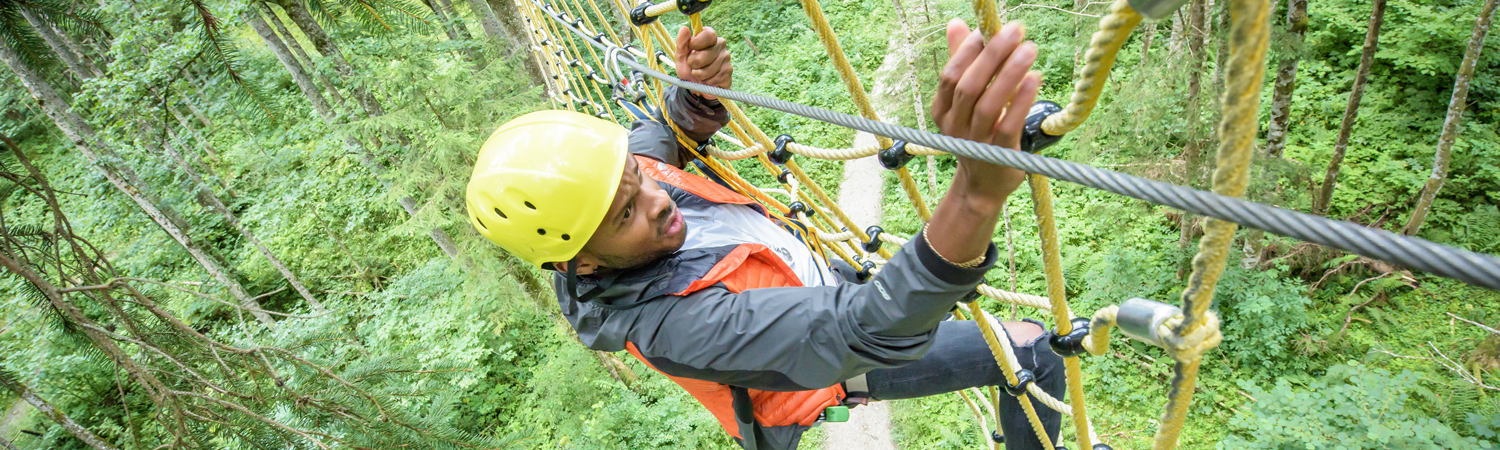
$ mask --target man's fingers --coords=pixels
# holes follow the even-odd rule
[[[951,58],[955,55],[957,50],[972,31],[962,19],[954,18],[947,23],[946,28],[946,34]]]
[[[705,81],[708,80],[715,77],[730,60],[728,52],[722,52],[717,54],[717,58],[705,65],[691,69],[694,78],[704,80],[706,84],[711,84]]]
[[[1000,115],[1013,100],[1024,77],[1032,66],[1037,56],[1035,43],[1027,42],[1022,44],[1010,55],[977,104],[976,109],[974,126],[994,127]],[[981,112],[985,121],[981,123]]]
[[[727,89],[731,88],[732,76],[732,62],[726,59],[723,65],[714,77],[704,82],[706,84]]]
[[[974,62],[966,71],[956,88],[955,95],[955,103],[974,101],[973,114],[968,125],[971,130],[982,131],[991,130],[1003,111],[1005,105],[1014,91],[1014,86],[1019,80],[1019,73],[1007,80],[1003,78],[998,79],[994,76],[1005,67],[1016,65],[1018,55],[1013,52],[1020,43],[1023,31],[1019,24],[1010,24],[1003,27],[976,58]],[[1030,67],[1031,61],[1026,60],[1021,72]]]
[[[958,106],[955,89],[976,56],[981,52],[983,44],[979,33],[968,33],[958,45],[956,50],[950,50],[951,57],[940,75],[938,91],[934,101],[934,116],[951,113]],[[970,108],[963,108],[963,117],[967,117]],[[969,104],[972,108],[972,98]]]
[[[709,49],[694,51],[688,55],[687,62],[690,68],[695,69],[704,68],[712,64],[719,59],[721,55],[728,55],[727,42],[719,38],[717,44]]]
[[[713,47],[720,40],[713,28],[705,26],[699,33],[691,37],[689,44],[692,50],[705,50]]]
[[[688,45],[691,35],[690,27],[684,26],[679,29],[679,33],[677,35],[675,44],[676,54],[679,58],[688,53]]]
[[[1017,89],[1016,94],[999,123],[996,144],[1010,148],[1015,148],[1019,146],[1020,137],[1026,121],[1031,105],[1035,103],[1039,90],[1041,77],[1039,72],[1031,71],[1024,75]]]

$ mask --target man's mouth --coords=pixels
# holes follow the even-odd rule
[[[660,229],[660,235],[663,237],[667,237],[675,235],[683,230],[684,226],[683,215],[682,217],[681,211],[674,207],[673,210],[672,215],[668,218]]]

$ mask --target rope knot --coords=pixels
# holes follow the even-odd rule
[[[1209,310],[1200,321],[1198,326],[1183,335],[1177,334],[1179,326],[1183,320],[1182,316],[1178,316],[1162,324],[1163,347],[1167,354],[1177,361],[1185,364],[1200,360],[1202,354],[1216,347],[1222,341],[1222,334],[1220,330],[1220,321],[1215,312]]]

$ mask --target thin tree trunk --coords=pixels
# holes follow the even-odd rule
[[[1330,162],[1318,194],[1314,200],[1312,214],[1325,215],[1329,209],[1332,195],[1357,115],[1365,84],[1370,71],[1378,44],[1379,31],[1383,22],[1383,14],[1386,4],[1386,0],[1374,0],[1366,36],[1360,61]]]
[[[441,23],[441,27],[450,40],[457,42],[468,42],[473,40],[471,35],[454,11],[449,0],[425,0],[425,2],[438,18]],[[470,60],[483,66],[485,60],[475,48],[465,48],[464,53]]]
[[[484,0],[467,0],[468,5],[491,42],[497,50],[507,54],[515,51],[517,46],[515,41],[503,28],[496,14]]]
[[[129,167],[119,167],[120,174],[107,162],[121,159],[106,147],[96,152],[93,146],[97,138],[92,128],[70,109],[69,105],[34,71],[23,63],[9,46],[0,45],[0,57],[19,77],[35,99],[54,123],[85,157],[109,182],[133,201],[155,222],[177,242],[244,306],[259,320],[269,325],[274,323],[240,284],[231,277],[210,253],[191,238],[178,223],[182,220],[166,208],[158,207],[158,201],[136,187],[144,185]]]
[[[184,101],[183,105],[204,125],[205,129],[213,129],[212,121],[197,108],[193,105],[191,101]],[[185,70],[179,71],[189,83],[194,86],[203,86],[203,84]]]
[[[537,45],[532,42],[533,35],[523,19],[522,14],[516,4],[516,0],[489,0],[488,4],[506,29],[511,31],[514,36],[525,36],[526,39],[516,39],[516,45]],[[546,85],[546,79],[541,68],[540,63],[533,52],[528,51],[529,55],[521,60],[533,85]],[[618,43],[624,45],[629,43]],[[449,0],[439,0],[445,2]]]
[[[117,450],[117,448],[91,432],[43,399],[35,392],[18,380],[4,374],[0,374],[0,381],[6,388],[31,405],[44,415],[65,429],[76,438],[96,450]],[[7,447],[14,448],[7,442]],[[1,366],[0,371],[5,370]]]
[[[437,17],[441,25],[443,31],[451,41],[459,41],[460,39],[455,31],[454,23],[450,19],[450,14],[434,0],[425,0],[424,2],[434,13]]]
[[[1154,21],[1147,21],[1141,24],[1144,30],[1141,35],[1141,53],[1140,66],[1143,68],[1148,67],[1150,62],[1150,52],[1156,32],[1156,25]]]
[[[94,74],[79,62],[78,58],[54,32],[50,26],[40,20],[33,14],[25,8],[16,8],[25,19],[43,39],[58,57],[69,69],[80,82],[94,77]]]
[[[1304,36],[1307,26],[1307,0],[1290,0],[1287,21],[1286,45],[1283,49],[1274,86],[1273,100],[1271,106],[1267,137],[1266,152],[1268,156],[1279,158],[1284,153],[1286,135],[1289,125],[1292,100],[1296,85],[1296,73],[1300,60]]]
[[[320,117],[332,118],[332,108],[320,92],[306,70],[293,56],[284,42],[280,39],[263,19],[258,11],[247,10],[242,13],[242,18],[250,25],[269,47],[273,54],[282,64],[291,75],[294,81]]]
[[[1169,39],[1169,51],[1174,57],[1182,52],[1186,42],[1184,10],[1178,9],[1172,17],[1171,24],[1171,31]]]
[[[8,440],[7,440],[2,436],[0,436],[0,448],[4,448],[6,450],[21,450],[16,447]]]
[[[1497,5],[1497,0],[1489,0],[1485,4],[1476,20],[1469,44],[1456,77],[1450,104],[1439,139],[1431,176],[1425,183],[1417,204],[1409,220],[1402,230],[1402,235],[1417,235],[1437,194],[1443,186],[1447,175],[1451,156],[1451,149],[1456,139],[1462,114],[1466,107],[1466,99],[1472,77]],[[1500,349],[1500,343],[1496,344],[1495,348]],[[1490,340],[1497,336],[1491,335]]]
[[[1203,48],[1207,6],[1205,0],[1192,0],[1188,8],[1187,41],[1189,64],[1187,70],[1189,77],[1186,111],[1186,142],[1184,148],[1184,185],[1195,186],[1197,181],[1201,157],[1201,150],[1204,144],[1200,131],[1200,119],[1203,63],[1205,58]],[[1180,238],[1178,247],[1185,248],[1191,244],[1193,225],[1197,218],[1184,210],[1179,217]]]
[[[232,227],[236,229],[245,240],[256,248],[290,284],[296,292],[303,297],[316,312],[322,312],[326,311],[322,305],[287,266],[256,237],[253,232],[243,225],[233,213],[212,191],[202,178],[193,168],[187,159],[170,143],[166,143],[161,147],[168,155],[185,173],[198,191],[197,196],[205,205],[222,216]]]
[[[78,56],[80,63],[96,77],[103,77],[103,72],[93,60],[81,48],[73,39],[64,32],[56,27],[52,27],[53,32],[63,43],[67,48]]]
[[[266,23],[254,15],[252,10],[245,13],[246,19],[269,46],[288,71],[292,73],[303,93],[313,105],[315,111],[330,126],[337,125],[337,120],[327,102],[317,90],[306,73],[302,71],[292,56],[279,41]],[[358,140],[352,137],[346,137],[345,142],[351,149],[355,149],[362,163],[388,191],[392,187],[384,177],[386,170]],[[458,249],[449,236],[438,226],[430,230],[429,235],[445,254],[452,258],[458,258]],[[419,211],[416,200],[408,196],[404,196],[397,201],[407,213],[414,216]],[[302,25],[298,14],[289,14],[294,8],[283,6],[296,24]],[[311,20],[304,10],[297,9],[306,20]],[[320,35],[322,40],[327,40],[326,35]],[[356,94],[364,91],[357,89]],[[314,38],[315,44],[319,40]]]
[[[290,20],[307,36],[319,53],[333,61],[336,72],[350,82],[354,82],[354,71],[332,40],[323,31],[303,5],[296,0],[280,0],[279,4]],[[378,117],[384,115],[383,109],[373,96],[364,88],[354,83],[352,90],[357,101],[370,117]]]
[[[324,74],[316,70],[315,61],[309,57],[298,40],[285,26],[269,5],[261,2],[260,5],[269,24],[273,25],[281,37],[284,45],[295,53],[302,63],[304,70],[316,75],[324,90],[332,99],[334,104],[342,105],[346,101],[331,80]]]

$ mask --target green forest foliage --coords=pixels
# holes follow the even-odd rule
[[[235,346],[281,346],[379,395],[395,417],[452,439],[496,447],[558,449],[735,448],[709,414],[674,384],[622,354],[637,381],[620,381],[560,321],[546,275],[508,256],[472,232],[463,215],[463,190],[477,146],[500,122],[552,105],[522,71],[526,48],[490,45],[465,1],[447,24],[466,27],[470,39],[448,39],[431,9],[415,2],[308,2],[356,72],[347,77],[317,52],[312,72],[334,79],[347,98],[332,125],[320,120],[289,75],[239,14],[259,3],[203,2],[220,23],[207,26],[193,4],[145,1],[85,5],[108,33],[83,40],[108,65],[107,76],[80,80],[42,52],[37,55],[46,78],[187,223],[267,309],[307,317],[278,319],[276,329],[266,329],[222,304],[154,284],[139,287],[199,332]],[[1207,356],[1182,448],[1486,448],[1500,441],[1500,392],[1484,390],[1453,372],[1486,333],[1456,318],[1494,325],[1500,319],[1500,294],[1447,280],[1403,272],[1287,239],[1243,231],[1217,293],[1225,342]],[[1379,50],[1329,216],[1393,230],[1403,224],[1430,166],[1454,77],[1480,2],[1473,0],[1390,0]],[[1104,101],[1088,123],[1049,151],[1049,155],[1162,180],[1206,188],[1207,168],[1186,167],[1180,153],[1189,139],[1210,139],[1218,112],[1216,75],[1223,29],[1215,6],[1204,57],[1205,107],[1186,118],[1187,54],[1170,49],[1171,21],[1145,22],[1157,32],[1144,62],[1140,30],[1122,50]],[[0,272],[0,367],[99,436],[123,449],[152,449],[170,434],[143,391],[71,329],[20,278]],[[76,233],[102,250],[118,273],[228,299],[209,275],[79,155],[10,71],[0,73],[0,132],[15,139],[51,182]],[[1078,316],[1135,296],[1176,304],[1194,247],[1179,248],[1179,212],[1064,183],[1054,183],[1070,303]],[[1331,153],[1364,34],[1368,1],[1311,2],[1307,40],[1300,47],[1287,43],[1281,26],[1286,4],[1276,11],[1262,115],[1267,116],[1275,61],[1292,52],[1302,56],[1285,159],[1257,158],[1250,198],[1305,212]],[[796,0],[719,0],[703,14],[735,53],[735,88],[849,113],[855,108]],[[1449,178],[1420,236],[1476,251],[1500,253],[1500,38],[1490,36],[1476,71]],[[1117,336],[1109,355],[1084,359],[1086,393],[1099,435],[1116,448],[1145,448],[1156,428],[1172,363],[1159,349]],[[878,74],[889,46],[903,39],[891,1],[851,0],[822,5],[865,86],[904,86],[904,73]],[[1072,9],[1072,2],[1050,1],[1009,10],[1040,46],[1045,98],[1062,101],[1071,89],[1075,54],[1096,21],[1041,6]],[[903,449],[958,449],[982,445],[971,415],[956,395],[895,402],[896,433]],[[196,185],[157,149],[165,141],[202,156],[210,185],[249,229],[304,280],[329,311],[317,314],[231,225],[195,200]],[[412,430],[346,421],[286,401],[255,403],[256,411],[276,420],[373,445],[458,446]],[[947,52],[940,27],[950,17],[973,19],[969,1],[901,1],[918,47],[914,63],[921,99],[929,99]],[[993,285],[1028,293],[1044,292],[1032,205],[1024,187],[1009,203],[1016,272],[1004,260],[988,277]],[[294,436],[240,416],[226,425],[202,423],[199,446],[215,448],[316,448]],[[764,130],[823,147],[848,146],[853,132],[764,109],[746,108]],[[22,414],[0,425],[0,436],[25,449],[87,447],[41,415]],[[44,204],[0,181],[0,209],[8,231],[51,228]],[[359,405],[344,388],[294,364],[279,364],[291,387]],[[921,227],[904,194],[888,175],[885,229],[911,234]],[[916,126],[909,89],[874,93],[905,125]],[[377,180],[344,138],[358,137],[390,174]],[[827,189],[842,177],[841,164],[800,160]],[[372,119],[352,103],[353,88],[368,90],[387,112]],[[170,115],[189,104],[213,122],[184,128]],[[435,228],[451,236],[464,256],[450,259],[429,238]],[[938,185],[922,189],[935,202],[954,163],[938,158]],[[1050,318],[1043,312],[985,303],[1002,316]],[[157,322],[151,334],[177,344],[182,337]],[[762,186],[773,182],[758,166],[740,170]],[[101,320],[110,316],[104,307],[88,303],[85,314]],[[414,217],[398,206],[404,196],[416,200]],[[911,166],[919,182],[928,178],[919,158]],[[673,13],[663,18],[673,30],[685,20]],[[126,345],[131,356],[152,359],[148,351]],[[1099,15],[1107,5],[1097,2],[1082,12]]]

